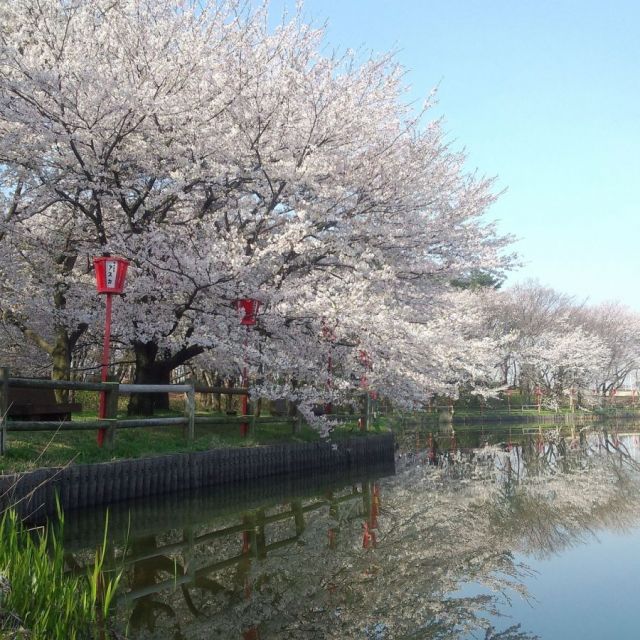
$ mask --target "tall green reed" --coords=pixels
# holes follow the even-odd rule
[[[107,520],[102,545],[97,549],[94,564],[86,575],[71,575],[65,572],[64,552],[62,543],[63,515],[59,512],[59,525],[50,524],[35,531],[27,530],[14,510],[10,509],[0,516],[0,571],[10,583],[10,590],[2,597],[2,609],[6,620],[19,618],[30,640],[92,640],[106,637],[105,624],[121,574],[108,575],[104,569],[107,546]],[[0,639],[4,636],[0,618]]]

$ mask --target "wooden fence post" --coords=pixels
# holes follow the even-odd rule
[[[0,455],[4,454],[7,447],[7,424],[9,404],[8,397],[8,392],[9,370],[5,367],[0,368]]]
[[[190,385],[190,389],[185,393],[185,412],[188,422],[185,428],[185,436],[189,442],[193,442],[195,438],[195,386],[193,380],[190,380],[186,383]]]
[[[196,578],[196,569],[197,563],[194,559],[194,549],[195,545],[194,540],[194,531],[191,525],[183,529],[183,542],[187,544],[182,545],[184,564],[184,577],[189,577],[190,579],[189,584],[195,584]]]
[[[368,392],[364,394],[364,403],[363,412],[360,418],[360,430],[365,432],[369,430],[370,414],[370,397]]]
[[[256,397],[249,405],[252,417],[250,431],[255,437],[255,432],[259,422],[262,412],[262,397]]]
[[[265,509],[257,509],[255,516],[255,533],[256,531],[255,540],[255,555],[260,559],[266,558],[267,554],[265,528]]]
[[[291,502],[291,511],[293,515],[294,519],[295,526],[296,536],[300,536],[304,533],[305,527],[305,522],[304,513],[301,500],[295,500]]]
[[[303,423],[303,417],[302,413],[297,410],[296,409],[296,413],[293,419],[289,418],[292,422],[292,434],[298,434],[301,432]]]

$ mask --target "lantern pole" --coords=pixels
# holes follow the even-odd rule
[[[245,328],[245,335],[243,347],[243,362],[242,381],[242,385],[246,392],[242,395],[241,412],[243,416],[248,416],[248,378],[247,361],[248,339],[249,328],[248,324]],[[244,437],[248,436],[249,422],[242,422],[240,426],[241,436]]]
[[[110,350],[111,322],[112,316],[112,293],[106,293],[105,323],[101,369],[101,380],[103,383],[107,382],[108,377]],[[99,419],[106,419],[106,390],[100,391],[99,406]],[[103,446],[106,429],[102,427],[98,429],[97,442],[99,447]]]
[[[256,316],[261,302],[252,298],[243,298],[235,301],[236,310],[241,311],[243,314],[240,320],[241,325],[246,327],[246,331],[243,346],[243,356],[242,383],[245,392],[242,396],[241,411],[243,416],[248,416],[248,390],[249,382],[248,375],[247,358],[249,330],[250,326],[256,325]],[[243,421],[240,425],[240,432],[242,437],[248,436],[249,426],[248,421]]]
[[[327,364],[327,380],[326,387],[331,397],[332,394],[332,386],[333,388],[332,376],[333,364],[332,355],[329,354]],[[333,404],[330,396],[330,401],[325,404],[325,414],[331,414],[333,410]]]
[[[369,381],[367,377],[367,372],[372,370],[373,363],[367,352],[364,350],[360,350],[359,357],[364,369],[363,373],[360,380],[360,387],[365,390],[364,407],[364,416],[359,419],[359,427],[361,431],[365,431],[369,430],[370,415],[371,411],[370,400],[372,400],[375,392],[370,390],[369,385]]]

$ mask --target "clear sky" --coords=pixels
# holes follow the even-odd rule
[[[432,114],[445,116],[445,130],[456,147],[467,149],[469,168],[498,178],[497,189],[508,189],[490,212],[503,230],[520,238],[515,246],[526,265],[508,278],[508,284],[529,278],[594,303],[614,298],[640,311],[640,197],[640,2],[634,0],[403,0],[305,0],[303,13],[316,24],[328,23],[328,46],[340,49],[351,48],[378,53],[397,49],[397,59],[408,69],[409,100],[421,100],[438,85],[438,105]],[[278,14],[284,6],[295,6],[291,0],[274,0],[272,10]]]

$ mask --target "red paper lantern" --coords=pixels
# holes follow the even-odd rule
[[[241,325],[247,326],[251,326],[255,325],[257,320],[256,316],[258,312],[261,302],[251,298],[237,299],[235,302],[236,309],[240,312],[242,312]]]
[[[360,362],[364,367],[368,369],[372,369],[373,364],[373,360],[365,350],[360,350],[359,353],[359,358]]]
[[[321,323],[322,329],[321,328],[323,340],[324,339],[332,342],[336,340],[335,332],[331,327],[327,325],[323,318]]]
[[[129,264],[127,260],[121,257],[111,256],[113,257],[100,257],[94,258],[94,263],[96,278],[96,286],[99,294],[122,294],[126,275]]]

